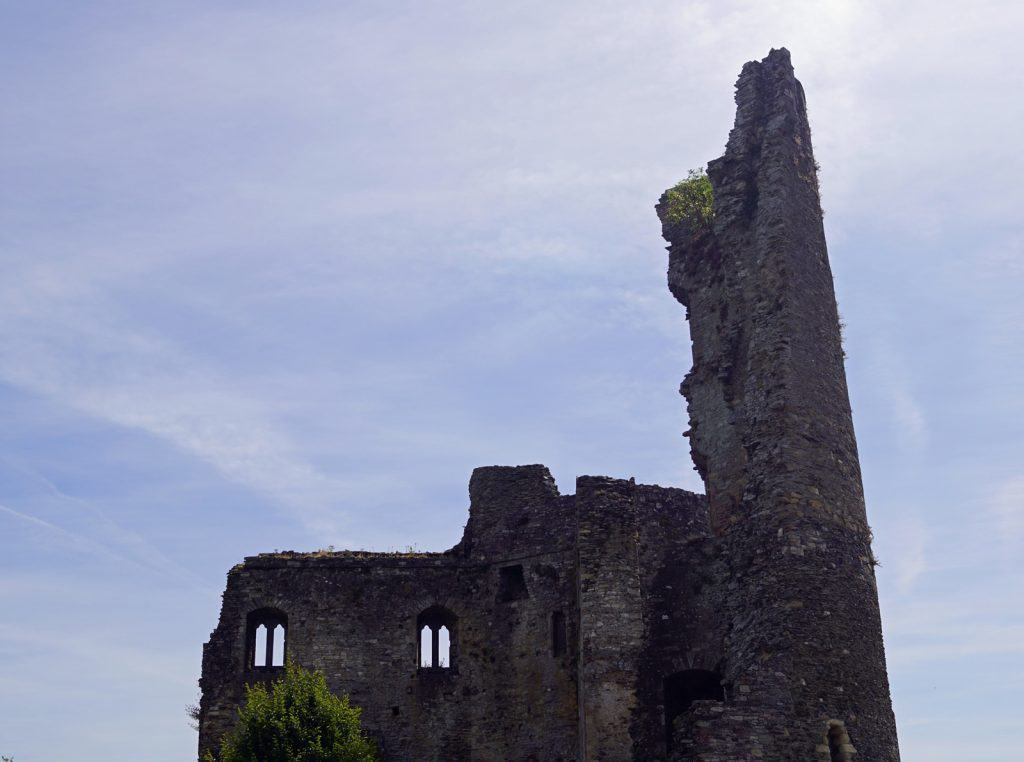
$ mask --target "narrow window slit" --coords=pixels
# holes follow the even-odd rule
[[[432,631],[428,626],[424,625],[420,631],[420,667],[428,668],[432,666]]]
[[[499,568],[499,585],[498,598],[499,602],[509,602],[528,598],[529,594],[524,574],[523,565],[517,565]]]
[[[436,663],[438,667],[445,668],[449,667],[450,663],[450,633],[447,627],[442,625],[438,634],[438,657]]]
[[[262,667],[266,666],[266,658],[267,630],[266,626],[261,624],[257,627],[255,640],[254,667]]]
[[[283,667],[285,664],[285,639],[286,635],[284,626],[279,624],[273,629],[272,666],[277,667]]]
[[[551,617],[552,637],[552,654],[557,657],[563,655],[567,649],[567,638],[565,616],[562,611],[554,611]]]

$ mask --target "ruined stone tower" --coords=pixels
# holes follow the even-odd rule
[[[663,226],[670,248],[669,289],[687,309],[693,344],[693,366],[681,388],[689,404],[692,459],[705,482],[712,529],[727,567],[727,583],[717,592],[724,628],[723,679],[741,691],[762,716],[750,736],[760,738],[767,759],[809,759],[807,742],[831,722],[824,748],[853,744],[861,760],[896,760],[898,751],[885,665],[871,547],[845,375],[841,334],[826,246],[803,89],[794,76],[788,51],[781,49],[743,67],[736,91],[737,115],[724,156],[707,165],[715,199],[713,227],[694,231],[685,224]]]
[[[286,658],[324,673],[332,690],[350,695],[386,760],[691,761],[895,762],[899,757],[886,673],[870,543],[804,98],[785,49],[744,67],[737,86],[737,117],[724,156],[708,165],[715,206],[710,224],[700,226],[668,214],[666,196],[658,206],[670,252],[669,287],[687,309],[693,343],[693,366],[682,387],[689,404],[691,450],[707,495],[593,475],[577,478],[575,494],[562,495],[543,465],[476,468],[471,479],[469,519],[460,544],[442,553],[289,552],[254,556],[230,570],[219,622],[203,650],[200,753],[213,749],[235,721],[245,684],[277,677]]]

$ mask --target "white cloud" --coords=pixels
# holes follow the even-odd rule
[[[927,550],[929,542],[929,530],[925,521],[918,516],[908,516],[887,522],[884,545],[887,550],[883,560],[885,573],[891,569],[895,575],[896,589],[900,595],[905,596],[912,594],[916,584],[928,568]]]
[[[0,510],[28,526],[43,530],[49,537],[46,544],[52,544],[161,574],[197,589],[208,590],[207,583],[192,571],[171,559],[154,544],[137,532],[129,530],[110,518],[108,514],[91,502],[67,494],[36,470],[7,458],[2,458],[3,466],[28,478],[41,489],[41,494],[53,499],[66,508],[62,515],[74,517],[75,530],[32,514],[0,504]]]
[[[890,416],[890,431],[904,453],[912,455],[922,455],[929,443],[929,430],[926,411],[914,389],[912,370],[886,337],[880,335],[873,337],[870,347],[870,370],[867,376],[871,381],[871,388],[885,400]]]

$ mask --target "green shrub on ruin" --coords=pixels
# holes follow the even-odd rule
[[[289,663],[284,677],[271,683],[269,688],[261,684],[246,687],[246,701],[240,710],[238,723],[234,731],[224,737],[217,762],[375,762],[379,759],[374,745],[363,733],[360,722],[361,709],[351,706],[347,697],[340,698],[329,691],[323,674],[317,671],[311,672]],[[211,761],[215,758],[208,754],[206,760]]]
[[[713,218],[713,193],[710,181],[703,169],[689,170],[688,177],[666,191],[666,204],[665,221],[672,225],[686,222],[695,233],[710,230]]]

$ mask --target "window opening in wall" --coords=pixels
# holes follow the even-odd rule
[[[666,746],[669,752],[673,747],[673,727],[675,719],[689,709],[694,701],[703,700],[724,701],[724,692],[720,676],[714,671],[695,669],[678,672],[666,677],[663,684],[664,690],[665,722],[666,728]]]
[[[452,670],[455,666],[457,647],[457,637],[456,618],[450,611],[439,606],[434,606],[421,613],[417,620],[419,664],[420,669],[437,670]]]
[[[257,628],[256,632],[254,658],[254,667],[262,667],[266,666],[266,653],[267,631],[266,626],[261,624]]]
[[[277,609],[261,609],[252,612],[247,616],[246,661],[249,668],[258,669],[280,668],[284,666],[287,656],[287,616]]]
[[[513,565],[499,569],[499,586],[498,601],[507,602],[528,598],[529,596],[522,565]]]
[[[835,727],[831,728],[828,736],[829,742],[830,762],[841,762],[839,736]]]
[[[437,665],[442,668],[447,668],[450,663],[450,632],[446,626],[442,626],[438,633],[438,658]]]
[[[852,744],[843,722],[839,720],[830,720],[827,736],[830,762],[852,762],[853,755],[852,748]]]
[[[556,611],[551,615],[552,639],[552,654],[555,656],[561,656],[566,652],[567,646],[567,637],[564,612]]]
[[[420,667],[432,667],[432,630],[427,626],[423,626],[420,631]]]
[[[274,628],[273,635],[273,641],[272,662],[271,666],[276,667],[283,667],[285,663],[285,643],[286,633],[283,625],[279,624]]]

